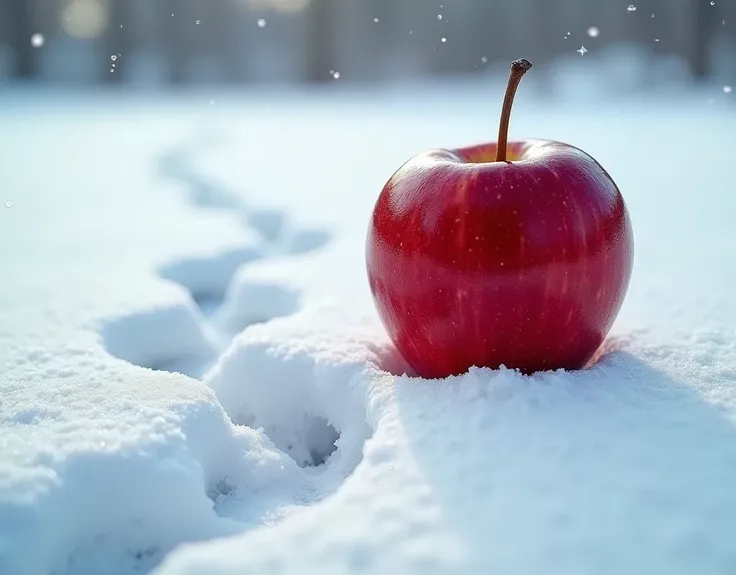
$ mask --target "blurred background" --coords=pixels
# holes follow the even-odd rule
[[[14,83],[130,86],[151,86],[171,90],[200,85],[249,86],[275,84],[300,86],[317,83],[375,83],[415,79],[488,74],[506,70],[510,59],[526,56],[538,66],[539,74],[557,61],[582,62],[581,58],[593,59],[614,49],[628,55],[626,81],[644,85],[665,72],[687,82],[715,80],[725,87],[736,83],[736,0],[640,0],[633,4],[616,0],[0,0],[0,90]],[[645,65],[650,57],[668,64],[653,70]]]

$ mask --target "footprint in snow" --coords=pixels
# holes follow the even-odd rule
[[[159,276],[186,289],[191,296],[189,302],[156,309],[147,309],[107,322],[102,329],[102,337],[108,352],[135,365],[156,370],[177,372],[199,379],[213,366],[235,336],[248,326],[295,313],[299,307],[301,294],[293,288],[279,284],[234,281],[237,271],[251,263],[274,257],[306,255],[325,246],[330,240],[329,232],[319,228],[304,228],[294,225],[285,211],[253,206],[246,195],[197,170],[193,162],[197,149],[184,146],[172,149],[159,158],[157,168],[159,176],[181,183],[189,201],[199,209],[224,211],[236,215],[242,225],[258,239],[253,246],[232,249],[209,257],[195,257],[168,262],[158,270]],[[339,434],[323,415],[307,412],[306,408],[299,416],[291,416],[272,423],[262,423],[258,413],[230,414],[236,424],[255,426],[261,425],[276,447],[288,454],[302,467],[321,466],[336,449]],[[223,489],[215,489],[214,497],[228,494],[231,488],[223,481]]]

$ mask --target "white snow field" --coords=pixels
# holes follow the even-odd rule
[[[405,376],[373,308],[365,275],[364,244],[370,212],[383,183],[406,158],[427,147],[463,145],[495,138],[502,84],[486,83],[454,89],[429,86],[363,94],[336,90],[332,95],[192,95],[185,97],[6,93],[0,97],[0,566],[1,575],[194,575],[386,573],[415,574],[724,574],[736,572],[736,154],[736,109],[720,89],[545,103],[521,89],[511,124],[512,137],[558,138],[588,150],[612,173],[628,203],[636,235],[635,269],[627,299],[600,362],[585,371],[524,376],[509,370],[475,369],[461,377],[431,382]]]

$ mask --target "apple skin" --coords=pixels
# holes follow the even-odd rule
[[[442,378],[467,372],[470,367],[511,368],[526,373],[559,369],[576,370],[585,367],[608,334],[626,295],[633,266],[633,231],[624,199],[611,177],[590,155],[566,143],[542,140],[522,140],[507,144],[507,162],[496,162],[495,142],[457,149],[431,150],[415,156],[396,171],[385,185],[375,205],[367,239],[366,258],[369,283],[380,318],[396,348],[417,375],[426,378]]]

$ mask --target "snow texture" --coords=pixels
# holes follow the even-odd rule
[[[733,111],[698,94],[601,101],[600,105],[547,105],[519,96],[511,133],[569,141],[592,153],[612,173],[628,201],[636,236],[636,263],[628,298],[597,364],[585,371],[540,373],[528,378],[510,370],[473,369],[464,376],[429,382],[409,376],[377,320],[365,278],[364,243],[370,211],[384,181],[407,157],[427,147],[460,145],[491,139],[497,115],[487,98],[500,88],[484,85],[425,95],[412,90],[365,95],[229,98],[164,100],[28,99],[5,94],[0,124],[3,176],[0,235],[3,248],[0,303],[0,574],[202,575],[335,573],[726,574],[736,570],[736,333],[733,135],[736,121]]]

